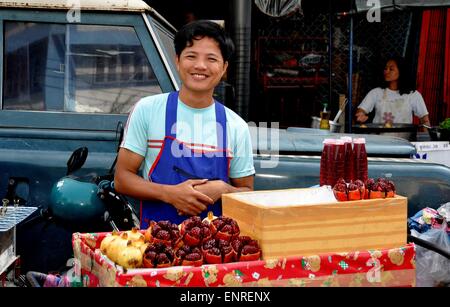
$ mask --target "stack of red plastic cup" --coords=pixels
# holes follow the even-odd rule
[[[355,177],[355,179],[363,180],[361,181],[366,182],[368,178],[368,165],[367,154],[365,144],[365,139],[363,138],[357,138],[353,140],[354,161]]]
[[[345,170],[345,152],[344,141],[340,140],[332,139],[325,139],[323,142],[324,145],[321,157],[320,168],[320,185],[329,185],[333,186],[339,178],[344,178]]]
[[[345,162],[345,168],[344,177],[343,177],[347,183],[348,182],[355,180],[354,163],[354,154],[353,149],[352,138],[348,136],[344,136],[340,138],[340,139],[344,141],[345,154],[344,164]]]
[[[336,184],[337,180],[341,178],[344,178],[345,174],[345,148],[344,141],[340,140],[335,140],[334,145],[333,143],[334,148],[333,153],[333,160],[331,164],[330,165],[330,170],[332,174],[331,179],[331,180],[328,184],[332,186]]]
[[[331,152],[334,141],[333,139],[325,139],[323,142],[323,147],[320,164],[320,186],[327,185],[328,183],[328,177],[329,171],[328,164],[329,158],[332,154]]]

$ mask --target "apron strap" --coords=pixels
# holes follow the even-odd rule
[[[172,136],[170,137],[176,138],[176,125],[175,127],[177,120],[177,111],[178,97],[178,93],[179,92],[175,91],[169,94],[167,101],[165,119],[165,136]],[[173,134],[172,131],[172,125],[174,128]]]
[[[167,101],[165,119],[165,135],[176,139],[176,128],[177,116],[177,112],[178,98],[179,94],[177,90],[169,94]],[[215,101],[216,128],[217,138],[217,148],[227,149],[227,135],[226,116],[225,107],[219,102]],[[174,130],[172,134],[172,127],[174,127]]]
[[[215,101],[216,124],[217,142],[217,147],[226,150],[227,148],[227,135],[226,116],[225,109],[223,105],[219,102]]]

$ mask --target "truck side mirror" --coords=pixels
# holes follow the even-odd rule
[[[67,174],[65,175],[68,175],[80,169],[84,164],[87,158],[88,154],[88,148],[86,147],[82,147],[77,149],[72,153],[72,154],[67,162]]]

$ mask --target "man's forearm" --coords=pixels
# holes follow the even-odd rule
[[[130,172],[121,172],[120,174],[116,174],[114,181],[115,190],[120,193],[137,199],[146,200],[155,200],[166,201],[166,197],[170,186],[156,183],[148,181],[137,175]]]
[[[242,192],[250,191],[254,190],[248,187],[236,187],[229,184],[227,184],[227,188],[228,188],[226,192],[224,193],[231,193]]]
[[[210,197],[214,200],[214,202],[221,198],[222,194],[239,192],[252,191],[252,185],[248,183],[246,184],[242,182],[231,181],[231,185],[221,180],[214,180],[212,181],[208,181],[203,184],[195,186],[196,190]]]

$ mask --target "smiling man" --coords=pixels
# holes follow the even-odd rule
[[[221,215],[221,194],[253,190],[254,167],[249,129],[244,120],[231,110],[214,100],[213,91],[225,73],[234,48],[233,43],[222,27],[212,21],[198,20],[185,25],[175,36],[176,63],[182,84],[180,91],[146,97],[140,100],[135,106],[129,117],[119,153],[115,176],[115,189],[120,193],[141,199],[141,228],[147,228],[150,221],[168,220],[178,224],[192,214],[205,217],[208,211],[213,211],[215,215]],[[142,177],[136,174],[144,162]]]

